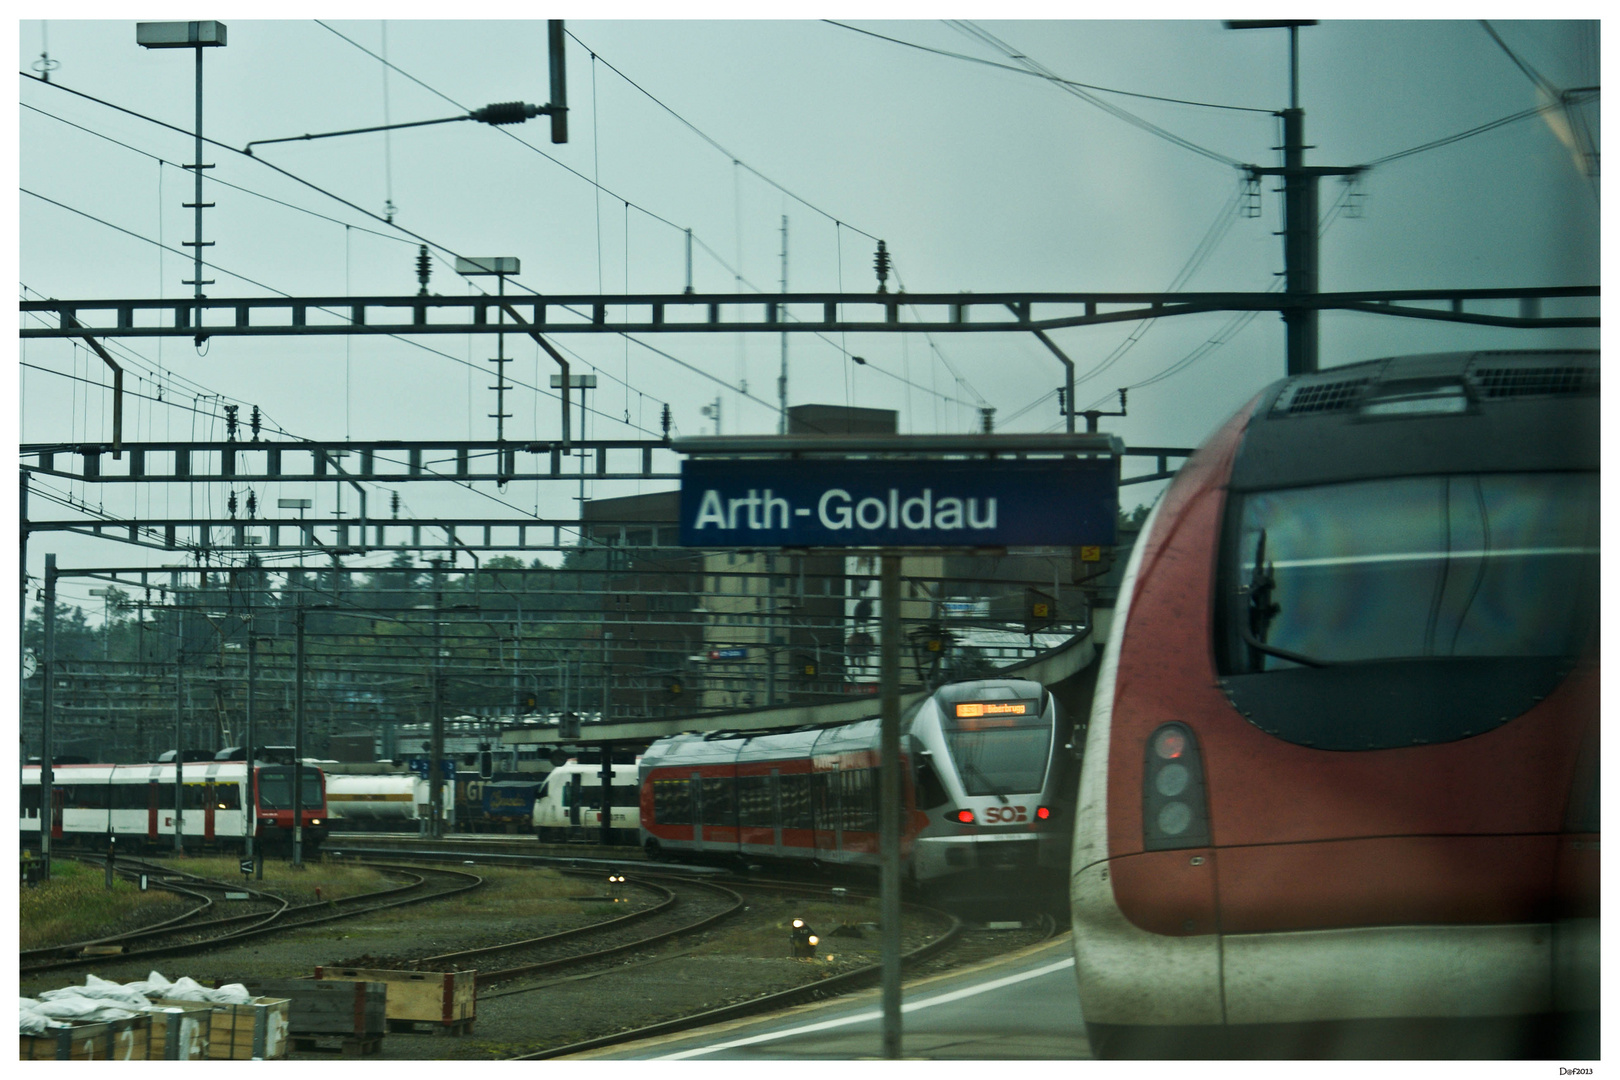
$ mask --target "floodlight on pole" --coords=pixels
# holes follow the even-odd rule
[[[498,296],[504,299],[504,283],[507,275],[520,273],[520,260],[516,257],[493,257],[467,258],[458,256],[455,261],[455,272],[463,276],[496,276],[498,281]],[[504,420],[507,416],[504,411],[504,394],[507,386],[504,375],[505,365],[508,361],[504,354],[504,331],[497,329],[497,356],[489,361],[496,365],[497,381],[495,388],[497,395],[497,410],[493,417],[497,421],[496,432],[496,442],[504,442]],[[498,306],[498,327],[503,327],[505,318],[504,303]],[[501,456],[502,463],[505,459],[504,452]]]
[[[103,598],[104,606],[103,638],[104,650],[104,660],[110,659],[110,607],[111,599],[115,596],[120,595],[117,589],[110,587],[108,588],[93,588],[89,590],[90,595]]]
[[[181,245],[194,247],[194,278],[190,281],[181,283],[194,285],[196,300],[204,299],[203,286],[214,282],[202,278],[202,247],[213,244],[202,240],[202,209],[213,205],[202,202],[202,170],[213,166],[202,163],[203,65],[203,49],[207,47],[225,47],[227,34],[226,25],[217,21],[207,21],[137,23],[137,45],[150,49],[195,48],[195,143],[194,162],[181,167],[193,170],[195,179],[194,203],[182,205],[194,209],[194,239]],[[200,331],[202,323],[202,309],[200,304],[195,313],[194,328]],[[199,332],[194,338],[199,347],[207,336]]]

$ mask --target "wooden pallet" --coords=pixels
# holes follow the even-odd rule
[[[357,1057],[378,1053],[382,1049],[383,1037],[378,1035],[363,1037],[328,1035],[290,1035],[289,1039],[294,1050],[302,1052],[317,1051],[340,1051],[343,1056]]]

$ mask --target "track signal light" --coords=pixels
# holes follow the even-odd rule
[[[814,933],[811,927],[802,919],[794,919],[789,934],[792,955],[796,958],[813,958],[815,954],[815,949],[819,942],[819,938]]]

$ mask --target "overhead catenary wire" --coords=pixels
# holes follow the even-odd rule
[[[1205,102],[1124,90],[1085,83],[1031,70],[1027,68],[1003,64],[980,57],[957,53],[892,37],[831,19],[824,19],[828,24],[857,33],[913,49],[1024,75],[1039,77],[1051,82],[1087,90],[1156,101],[1206,108],[1267,114],[1275,113],[1275,109]]]
[[[19,187],[19,191],[129,236],[177,254],[185,254],[132,230],[124,228],[90,213],[40,194],[29,189]],[[276,295],[288,298],[291,294],[221,266],[205,259],[202,264],[218,272],[226,274]],[[458,364],[469,364],[460,358],[403,337],[399,335],[387,335],[403,343],[429,352]],[[513,380],[513,384],[560,401],[560,396],[545,389]],[[613,416],[590,407],[589,411],[610,420],[618,420]],[[609,373],[603,372],[610,378],[614,377]]]
[[[569,28],[564,32],[589,53],[594,62],[599,62],[685,126],[725,157],[736,167],[746,170],[765,183],[809,209],[876,242],[878,237],[844,221],[836,215],[822,209],[746,162],[608,61],[601,58],[595,49],[587,44]]]
[[[592,57],[592,100],[596,102],[595,64],[600,63],[696,133],[728,159],[735,170],[744,170],[815,212],[822,215],[841,227],[849,229],[875,241],[876,236],[824,210],[795,193],[729,151],[605,59],[571,31],[564,31]],[[519,137],[516,133],[502,128],[503,133],[560,165],[578,178],[592,185],[598,194],[606,193],[621,201],[626,207],[633,208],[648,216],[685,234],[686,230],[664,217],[653,212],[600,183],[599,178],[587,177]],[[464,105],[408,72],[389,62],[364,46],[317,19],[318,24],[361,51],[410,79],[418,85],[458,108],[465,109]],[[733,265],[716,251],[700,236],[693,234],[693,242],[713,259],[732,276],[734,282],[745,286],[762,295],[766,291],[744,275],[740,266]],[[775,409],[773,405],[743,391],[741,382],[731,384],[712,376],[707,376],[738,395]],[[909,380],[883,371],[904,384],[926,392],[935,392]],[[593,108],[593,161],[596,155],[594,136],[595,124]],[[598,255],[598,270],[600,278],[602,262],[599,250]],[[598,249],[601,243],[600,226],[598,222]],[[973,390],[981,405],[984,399]],[[514,282],[519,288],[528,288],[520,282]],[[874,370],[884,370],[874,366]],[[669,356],[656,349],[662,355]]]
[[[204,141],[221,149],[234,153],[245,156],[252,160],[309,188],[338,202],[352,210],[353,210],[383,224],[387,225],[405,234],[420,243],[425,243],[432,249],[456,257],[465,258],[460,253],[402,226],[395,222],[388,221],[374,213],[343,197],[299,176],[268,161],[261,157],[250,154],[246,154],[241,150],[205,136]],[[194,134],[181,128],[132,109],[109,102],[90,94],[67,87],[59,83],[52,82],[43,84],[51,87],[86,99],[96,103],[123,113],[133,116],[151,123],[190,136]],[[750,397],[755,401],[774,411],[776,407],[770,403],[746,393],[740,386],[725,382],[726,381],[684,361],[680,361],[665,351],[646,344],[638,339],[632,337],[631,340],[635,341],[659,355],[671,360],[675,360],[690,370],[696,371],[705,377],[720,384],[733,392],[745,397]],[[219,267],[215,264],[205,261],[204,265],[239,278],[266,290],[283,296],[290,295],[252,280],[243,276]],[[73,212],[82,214],[120,231],[125,232],[133,236],[138,236],[138,234],[133,233],[118,226],[106,222],[87,213],[65,205],[66,204],[56,203],[60,206]],[[419,343],[411,341],[407,339],[401,339],[414,346],[458,362],[463,363],[460,359],[430,348]],[[540,295],[538,291],[520,281],[515,280],[509,283],[516,287],[524,290],[533,295]],[[707,244],[695,238],[695,241],[725,266],[724,260],[720,258]],[[757,292],[762,291],[753,283],[741,278],[740,272],[737,276],[746,284]],[[642,208],[636,207],[649,215],[667,223],[673,225],[665,219]],[[19,72],[23,77],[37,83],[43,82],[25,72]],[[375,54],[356,43],[350,42],[370,55],[375,56]],[[604,413],[597,414],[609,419],[621,422],[616,418]],[[402,71],[400,72],[415,81],[420,82],[408,73]],[[898,380],[901,378],[885,371],[883,373]],[[396,72],[401,70],[397,66],[391,65]],[[452,99],[446,98],[447,101],[451,101],[452,104],[457,104]],[[883,371],[883,369],[877,368],[874,364],[874,370]],[[827,340],[823,335],[818,334],[824,341]],[[46,197],[36,195],[36,197],[44,199]],[[171,247],[164,250],[175,251]],[[55,200],[46,199],[46,201],[55,202]],[[179,254],[186,255],[187,253],[175,252]],[[505,131],[505,128],[497,129],[498,130]],[[629,204],[634,206],[637,204],[631,203]],[[338,34],[339,38],[344,35]],[[608,375],[609,379],[614,376]],[[585,179],[582,175],[575,173]],[[150,242],[149,238],[141,238],[146,239]],[[422,84],[425,88],[427,84]],[[593,408],[592,412],[597,412]],[[845,222],[846,227],[854,227],[848,226]],[[350,40],[345,37],[344,40]],[[433,91],[435,94],[439,91]],[[548,394],[548,396],[557,396]],[[458,103],[457,107],[461,107]],[[441,97],[445,96],[440,94]]]
[[[1068,93],[1139,129],[1199,155],[1234,168],[1240,168],[1242,163],[1235,159],[1192,142],[1096,96],[1087,88],[1060,77],[1044,66],[973,23],[958,24],[970,35],[998,50],[1024,68],[1038,75]]]

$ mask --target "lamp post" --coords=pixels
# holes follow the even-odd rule
[[[202,209],[213,205],[202,202],[202,170],[213,166],[202,164],[203,68],[203,49],[209,47],[225,47],[227,26],[219,21],[210,21],[137,23],[137,44],[148,49],[195,48],[195,161],[181,167],[193,170],[195,178],[195,202],[183,206],[194,209],[194,240],[181,244],[194,247],[194,278],[182,284],[194,284],[196,300],[204,299],[203,286],[214,282],[202,279],[202,247],[213,245],[202,240]],[[201,330],[202,310],[199,304],[194,319],[194,328]],[[207,337],[199,332],[195,339],[199,345]]]
[[[455,272],[463,276],[496,276],[498,281],[498,296],[504,298],[504,282],[507,275],[520,273],[520,260],[515,257],[494,257],[468,258],[456,257]],[[491,388],[497,391],[496,420],[496,442],[504,442],[504,420],[507,416],[504,411],[504,395],[506,387],[504,372],[505,365],[508,361],[504,354],[504,332],[497,330],[497,357],[489,361],[496,364],[497,384]],[[498,306],[498,327],[504,326],[504,304]],[[503,453],[501,465],[505,465]]]
[[[564,409],[569,389],[576,389],[580,391],[580,439],[584,440],[586,433],[586,391],[597,387],[597,376],[593,374],[563,376],[560,372],[550,375],[549,383],[552,389],[564,389]],[[583,447],[579,450],[580,462],[579,489],[580,539],[582,545],[586,539],[584,524],[586,451]]]
[[[118,591],[112,587],[106,588],[89,590],[90,595],[103,598],[104,604],[104,618],[103,627],[104,661],[110,660],[110,609],[112,598],[118,595]]]
[[[312,500],[303,498],[279,498],[277,504],[279,509],[298,509],[300,512],[299,516],[301,521],[305,519],[307,510],[312,507]],[[308,526],[303,526],[305,546],[313,546]]]

